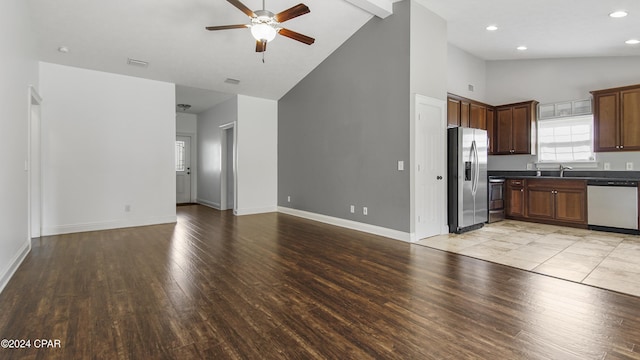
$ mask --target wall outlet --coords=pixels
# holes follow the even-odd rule
[[[291,202],[291,196],[287,196],[287,202]]]
[[[611,168],[611,166],[609,162],[605,162],[604,165],[604,170],[610,170]]]
[[[363,207],[363,215],[368,215],[368,209],[367,207]]]
[[[350,205],[350,213],[355,213],[355,205]]]
[[[131,210],[131,205],[128,205],[128,204],[124,206],[124,211],[126,212],[130,212]]]
[[[626,170],[633,170],[633,163],[631,162],[627,162],[626,165]]]
[[[527,170],[534,170],[534,163],[527,163]]]

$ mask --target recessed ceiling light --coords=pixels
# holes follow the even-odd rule
[[[486,30],[490,31],[494,31],[498,30],[498,27],[495,25],[490,25],[486,27]]]
[[[620,18],[625,17],[629,14],[625,11],[623,10],[620,10],[613,12],[609,14],[610,17],[615,18]]]
[[[627,44],[632,45],[640,44],[640,40],[636,39],[631,39],[624,42]]]
[[[517,50],[522,51],[524,51],[528,49],[526,46],[519,46],[518,45]]]
[[[65,46],[60,46],[58,49],[59,52],[63,53],[67,53],[69,52],[69,48]]]

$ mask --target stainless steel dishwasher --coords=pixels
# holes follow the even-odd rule
[[[630,180],[617,180],[596,179],[587,181],[588,223],[590,229],[609,231],[633,234],[640,234],[638,223],[638,181]]]

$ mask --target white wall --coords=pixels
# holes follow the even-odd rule
[[[198,165],[197,136],[197,115],[188,113],[176,113],[176,135],[190,136],[191,140],[191,162],[190,166],[191,180],[191,202],[197,202],[197,187]]]
[[[639,57],[606,57],[497,61],[487,61],[487,103],[497,105],[535,99],[544,103],[590,98],[590,91],[635,84],[640,84]],[[627,161],[634,162],[634,168],[640,168],[640,152],[626,152],[622,153],[597,153],[598,169],[603,169],[603,162],[609,162],[612,170],[624,170]],[[525,155],[521,156],[490,156],[489,161],[489,170],[525,170],[528,162],[535,162],[537,157]]]
[[[41,95],[45,100],[42,107],[43,197],[43,234],[54,234],[172,222],[176,221],[175,202],[175,88],[173,84],[40,62],[40,75]],[[131,211],[124,210],[128,204]]]
[[[28,135],[28,85],[38,86],[38,69],[35,57],[35,38],[31,31],[27,3],[21,0],[2,0],[0,4],[0,46],[3,50],[0,61],[0,158],[3,168],[0,174],[0,243],[0,292],[4,287],[30,249],[30,239],[28,239],[28,174],[24,171],[28,153],[27,143]]]
[[[486,97],[487,62],[449,43],[447,56],[448,70],[447,88],[448,92],[482,102],[486,102]],[[469,85],[473,85],[474,91],[469,91]]]
[[[447,95],[447,71],[448,67],[447,50],[447,24],[445,20],[416,1],[411,0],[410,27],[410,87],[409,92],[410,116],[408,120],[410,124],[409,144],[410,148],[410,163],[404,166],[411,170],[415,163],[416,154],[415,131],[415,95],[417,94],[446,101]],[[416,227],[415,220],[417,211],[415,197],[417,193],[416,186],[418,179],[418,173],[412,170],[409,187],[410,199],[410,233],[415,234]],[[446,193],[446,183],[442,182],[442,193]],[[446,206],[444,199],[440,199],[442,207]],[[446,156],[445,148],[442,148],[442,157]],[[441,171],[446,172],[445,167]],[[447,135],[443,132],[442,137]]]
[[[640,62],[640,56],[634,57],[611,57],[577,58],[526,60],[498,61],[487,61],[487,90],[488,104],[497,105],[534,99],[544,103],[589,98],[590,91],[640,83],[640,72],[637,67]]]
[[[176,113],[176,129],[177,133],[181,133],[196,134],[197,132],[197,115],[188,113]]]
[[[239,215],[277,211],[277,136],[278,112],[277,101],[240,95],[237,97],[238,105],[237,140],[237,200],[236,213]]]
[[[198,152],[198,172],[197,176],[198,188],[197,202],[203,204],[219,209],[221,198],[220,194],[221,186],[221,179],[222,131],[219,126],[231,123],[236,121],[238,116],[238,100],[235,95],[234,97],[208,110],[201,113],[197,116]]]

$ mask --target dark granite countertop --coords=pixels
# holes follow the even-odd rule
[[[542,171],[540,176],[536,176],[536,170],[527,170],[525,171],[488,171],[489,178],[503,178],[507,179],[512,178],[531,178],[542,179],[585,180],[633,180],[640,181],[640,171],[596,171],[568,170],[564,172],[564,177],[560,177],[560,171]]]

